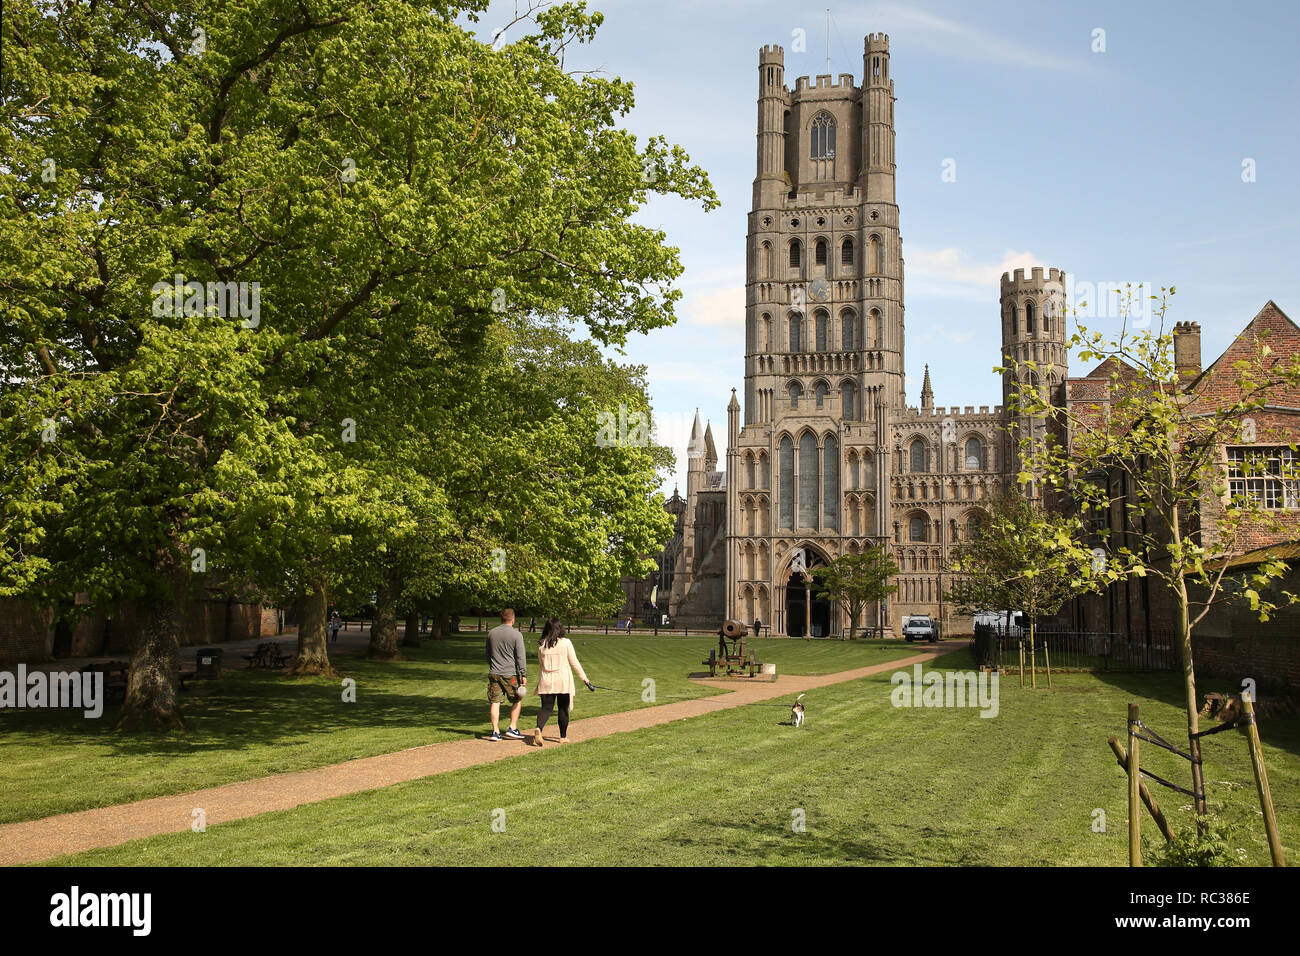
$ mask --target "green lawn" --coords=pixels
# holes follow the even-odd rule
[[[512,863],[703,865],[767,864],[1126,865],[1126,787],[1105,739],[1124,733],[1127,702],[1140,700],[1144,721],[1175,741],[1181,725],[1176,679],[1169,675],[1060,675],[1053,690],[1018,688],[1014,677],[1001,683],[1000,714],[988,720],[972,709],[904,709],[891,706],[889,674],[809,692],[807,727],[784,727],[789,702],[759,704],[536,753],[525,763],[506,761],[210,828],[205,834],[185,832],[57,860],[78,865],[386,865],[439,864],[498,865],[508,857]],[[1205,740],[1211,802],[1250,826],[1236,841],[1253,864],[1268,863],[1244,738],[1231,731]],[[1293,862],[1300,851],[1300,720],[1270,720],[1261,727],[1283,838]],[[1171,754],[1147,746],[1145,762],[1160,775],[1186,782],[1187,766]],[[1186,821],[1185,798],[1157,786],[1157,799],[1175,822]],[[940,667],[968,668],[971,660],[964,650],[944,658]],[[1096,808],[1107,813],[1106,833],[1092,832]],[[791,828],[798,812],[807,820],[805,833]],[[795,656],[811,651],[789,644]]]
[[[230,671],[218,682],[195,682],[183,695],[187,732],[164,735],[127,736],[111,732],[116,708],[108,708],[99,720],[85,720],[76,712],[6,710],[0,718],[0,745],[5,771],[0,780],[0,823],[175,793],[484,733],[488,727],[482,635],[427,642],[421,650],[403,649],[410,659],[402,662],[371,662],[351,656],[335,661],[341,672],[357,680],[356,703],[343,704],[339,680],[319,678],[290,679],[273,671]],[[582,692],[574,715],[583,717],[647,706],[641,699],[643,678],[654,677],[657,702],[720,692],[688,681],[714,643],[714,638],[578,636],[574,638],[580,658],[594,682],[626,693]],[[755,642],[760,659],[775,661],[780,673],[817,674],[843,670],[906,655],[910,647],[870,642],[766,640]],[[537,711],[535,696],[525,705],[523,722]],[[534,671],[536,635],[526,635]]]

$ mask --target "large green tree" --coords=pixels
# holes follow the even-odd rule
[[[597,344],[614,344],[673,321],[679,260],[661,232],[631,221],[651,190],[715,204],[707,179],[679,150],[655,139],[641,147],[616,122],[632,106],[632,88],[622,80],[566,73],[565,48],[592,38],[601,16],[567,3],[538,13],[518,38],[493,50],[455,22],[484,4],[412,4],[395,0],[249,0],[237,3],[51,5],[21,0],[5,7],[5,71],[0,86],[0,315],[0,439],[8,451],[0,477],[0,590],[39,600],[87,591],[95,602],[136,601],[148,609],[148,625],[134,646],[123,724],[172,727],[180,722],[175,670],[186,599],[198,559],[302,602],[298,670],[329,671],[322,619],[329,594],[385,578],[404,542],[452,529],[453,459],[473,448],[479,384],[501,369],[500,327],[509,315],[579,323]]]
[[[828,564],[813,570],[812,574],[826,595],[840,606],[849,621],[849,639],[855,639],[858,623],[867,609],[897,591],[897,585],[889,583],[900,571],[886,544],[868,548],[861,552],[841,555]]]

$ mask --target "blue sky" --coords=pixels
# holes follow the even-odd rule
[[[998,277],[1007,268],[1035,264],[1064,267],[1077,282],[1147,282],[1178,287],[1169,318],[1202,325],[1204,360],[1212,360],[1269,298],[1300,322],[1300,74],[1293,59],[1300,7],[1263,3],[1037,2],[831,3],[830,72],[861,76],[863,35],[889,33],[896,96],[898,198],[905,261],[908,401],[917,403],[924,364],[929,363],[938,405],[998,404]],[[662,132],[708,170],[723,206],[708,214],[678,199],[656,199],[638,218],[663,229],[682,254],[684,303],[677,326],[631,340],[626,359],[647,366],[661,439],[678,451],[679,467],[664,489],[685,480],[685,428],[698,405],[723,454],[730,389],[743,393],[744,238],[753,182],[758,48],[775,42],[786,49],[786,81],[826,72],[826,4],[726,0],[617,0],[588,3],[607,17],[593,45],[570,54],[569,65],[618,75],[635,84],[637,107],[624,124],[642,137]],[[515,3],[495,3],[483,19],[480,32],[510,20]],[[1117,320],[1100,314],[1086,324],[1116,330]],[[946,159],[955,160],[956,181],[940,179]],[[805,30],[807,52],[794,52],[795,30]],[[1242,182],[1245,160],[1254,160],[1255,182]],[[1105,52],[1093,52],[1096,29],[1105,30]]]

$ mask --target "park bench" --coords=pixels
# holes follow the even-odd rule
[[[105,663],[93,662],[85,665],[80,669],[80,673],[88,673],[103,672],[105,692],[109,700],[125,698],[129,668],[129,661],[110,661]]]
[[[258,645],[257,649],[251,654],[243,655],[244,659],[249,662],[249,668],[284,668],[291,656],[280,651],[279,646],[273,642],[265,642]]]

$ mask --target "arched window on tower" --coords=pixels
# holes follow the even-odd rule
[[[791,409],[797,409],[799,405],[799,401],[803,392],[802,386],[797,382],[792,382],[788,387],[788,391]]]
[[[829,314],[824,310],[818,310],[815,314],[815,350],[819,352],[824,352],[828,350],[828,336]]]
[[[909,448],[909,471],[912,473],[923,473],[926,469],[926,450],[924,441],[919,438],[913,441]]]
[[[926,542],[928,539],[928,521],[923,515],[914,515],[909,520],[909,529],[908,540],[911,542]]]
[[[881,319],[881,313],[876,309],[872,309],[870,313],[869,322],[867,347],[872,347],[879,348],[883,347],[883,329]]]
[[[857,420],[856,409],[856,387],[852,381],[845,381],[841,386],[841,415],[844,420],[849,421],[853,421]]]
[[[829,159],[835,156],[835,121],[828,113],[820,113],[813,121],[811,125],[811,149],[810,154],[812,159]]]
[[[879,235],[871,235],[869,242],[869,251],[867,265],[872,275],[879,275],[883,273],[883,244]]]
[[[978,437],[970,437],[965,444],[964,464],[967,471],[983,470],[983,444]]]
[[[760,277],[766,279],[772,277],[771,268],[772,263],[771,258],[772,249],[770,242],[764,241],[761,245],[759,259],[759,271]]]
[[[793,269],[798,269],[801,265],[801,244],[799,240],[795,239],[790,242],[789,247],[789,266]]]
[[[770,314],[764,313],[761,317],[759,350],[765,352],[771,351],[771,318]]]
[[[802,351],[802,316],[798,313],[791,313],[789,316],[789,352],[798,352]]]
[[[799,443],[798,514],[798,528],[816,528],[818,515],[818,489],[820,484],[818,447],[815,436],[810,432],[805,432],[801,437]]]
[[[837,439],[829,434],[824,440],[823,452],[822,497],[823,507],[822,526],[823,530],[838,530],[839,526],[838,518],[840,510],[839,448]]]
[[[789,434],[781,438],[779,449],[779,479],[780,483],[779,500],[779,524],[782,529],[794,529],[794,446]]]
[[[966,536],[967,540],[974,540],[979,537],[982,526],[981,517],[977,514],[968,517],[966,524]]]
[[[818,382],[814,389],[816,407],[820,409],[824,407],[824,402],[829,390],[827,385],[823,382]]]
[[[850,267],[854,265],[854,240],[850,237],[846,237],[841,244],[841,265],[845,267]]]
[[[855,348],[854,335],[855,315],[850,311],[846,310],[841,313],[841,335],[842,349],[847,350],[851,350]]]
[[[816,240],[815,249],[815,266],[824,267],[828,264],[828,244],[824,238],[820,238]]]
[[[1026,313],[1026,326],[1025,328],[1026,334],[1031,335],[1035,334],[1035,312],[1033,302],[1026,302],[1025,315]]]

